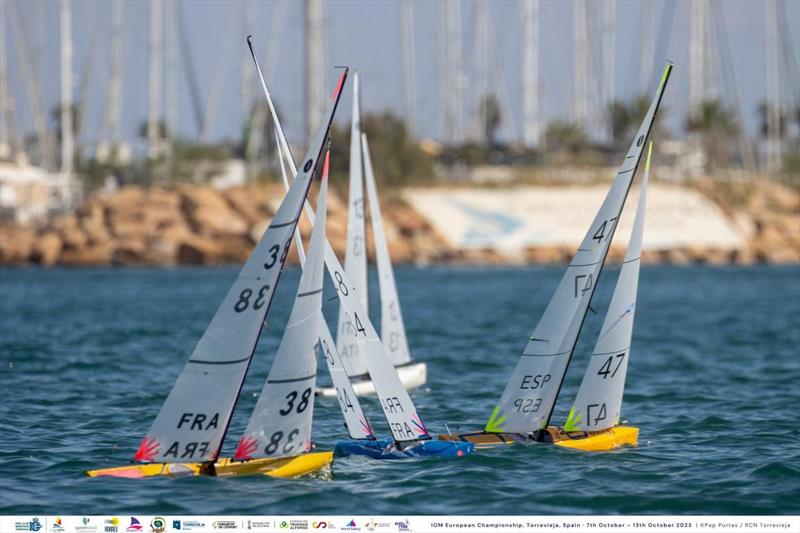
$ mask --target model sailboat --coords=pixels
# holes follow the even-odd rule
[[[352,391],[349,380],[342,370],[340,357],[330,344],[322,347],[337,390],[339,401],[352,440],[337,443],[335,450],[336,455],[363,455],[379,459],[398,459],[433,456],[444,457],[459,457],[474,452],[474,444],[467,442],[448,442],[433,440],[419,415],[368,316],[355,286],[336,256],[330,244],[325,242],[325,264],[343,310],[346,325],[365,361],[367,370],[372,381],[383,412],[392,434],[391,438],[376,440],[355,396],[349,397],[347,391]],[[291,172],[295,173],[295,164],[257,60],[256,65],[269,105],[278,138],[279,151],[288,163]],[[305,206],[307,217],[314,224],[315,214],[307,202]],[[288,180],[284,183],[289,188]]]
[[[365,212],[364,183],[366,182],[375,248],[381,307],[381,338],[405,388],[410,389],[424,385],[427,380],[427,364],[412,360],[407,340],[393,269],[384,231],[374,174],[361,124],[359,89],[359,77],[357,72],[354,79],[350,156],[347,242],[345,258],[345,269],[354,283],[364,309],[368,310],[368,276],[365,228]],[[375,394],[375,389],[369,377],[364,355],[350,333],[343,310],[339,312],[337,345],[347,372],[352,380],[355,392],[360,395]],[[335,396],[335,389],[323,388],[320,393],[327,396]]]
[[[670,75],[672,64],[668,62],[654,97],[609,192],[527,344],[498,404],[493,410],[483,432],[439,436],[445,440],[462,440],[476,443],[479,447],[518,442],[555,442],[571,438],[573,429],[581,429],[577,416],[586,424],[590,414],[576,411],[566,425],[570,435],[562,429],[549,426],[552,414],[610,246],[620,216]],[[635,445],[639,430],[614,425],[599,436],[592,432],[583,434],[585,449],[608,449],[622,445]],[[597,418],[599,411],[594,411],[596,423],[606,418]],[[586,409],[589,404],[576,404]]]
[[[267,229],[239,274],[196,347],[133,458],[140,464],[121,467],[87,471],[88,476],[143,477],[157,475],[228,475],[262,473],[283,477],[304,474],[331,462],[331,452],[295,455],[309,448],[310,417],[286,417],[293,425],[284,429],[261,401],[233,460],[219,456],[243,383],[269,310],[300,214],[324,148],[347,75],[346,68],[339,79],[326,114],[326,120],[310,144],[301,169]],[[267,395],[272,399],[284,389],[276,385],[295,385],[301,382],[274,379],[272,374],[294,380],[299,372],[312,372],[307,366],[307,347],[295,327],[289,327],[265,388]],[[296,306],[300,315],[291,315],[295,322],[301,319],[310,321],[309,328],[320,318],[310,318],[314,301],[301,302],[304,291],[322,277],[319,267],[308,271],[301,283]],[[307,410],[312,412],[310,392],[303,403],[304,390],[293,390],[282,399],[280,410],[302,415]],[[325,241],[322,223],[316,230],[318,240]],[[316,339],[319,332],[315,330],[304,336]],[[267,427],[267,422],[281,427]],[[261,441],[269,434],[268,443]]]

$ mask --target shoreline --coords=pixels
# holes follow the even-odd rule
[[[190,185],[141,187],[126,186],[110,195],[93,195],[73,214],[59,215],[40,225],[0,224],[0,265],[29,265],[83,267],[106,266],[157,266],[241,264],[249,255],[274,212],[284,190],[277,183],[220,190]],[[682,195],[661,210],[686,209],[686,197],[696,196],[706,203],[694,208],[698,217],[712,205],[717,217],[735,233],[736,240],[714,247],[714,239],[698,239],[706,228],[684,229],[687,244],[645,247],[641,259],[648,264],[800,264],[800,190],[773,182],[759,181],[736,183],[700,180],[692,183],[663,185],[664,190],[683,191]],[[490,266],[555,265],[568,263],[577,248],[568,238],[554,245],[555,239],[541,245],[520,243],[512,250],[496,246],[464,246],[449,233],[455,219],[444,215],[437,217],[435,201],[433,213],[420,207],[415,189],[389,191],[382,203],[385,230],[392,260],[395,264]],[[347,221],[346,204],[336,193],[329,197],[327,236],[338,255],[343,255]],[[510,186],[489,188],[485,196],[503,194],[512,199],[520,196],[523,189],[533,197],[560,198],[575,194],[576,185],[567,184],[560,186]],[[671,230],[670,222],[655,214],[655,224],[646,226],[645,236]],[[620,234],[609,252],[610,263],[622,259],[626,242]],[[459,189],[447,186],[426,188],[425,192],[445,198],[454,197]],[[564,210],[539,208],[534,213],[545,221]],[[368,258],[374,259],[372,231],[366,228]],[[305,239],[311,232],[304,216],[298,226]],[[482,188],[461,184],[460,189],[473,194]],[[298,263],[294,246],[287,257],[290,264]],[[579,222],[575,229],[581,234],[584,230]]]

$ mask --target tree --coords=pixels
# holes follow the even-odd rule
[[[740,126],[732,110],[724,105],[721,101],[715,99],[701,102],[696,108],[689,113],[685,125],[687,131],[699,135],[702,140],[703,149],[706,155],[709,169],[724,167],[728,164],[732,138],[738,133]]]
[[[502,122],[502,115],[499,103],[495,95],[487,95],[481,99],[479,108],[483,138],[486,143],[490,146],[495,146],[496,132]]]
[[[588,137],[582,126],[576,122],[558,120],[548,124],[544,137],[545,145],[548,150],[576,153],[588,147]]]
[[[422,151],[407,129],[405,122],[390,111],[377,114],[367,114],[362,117],[362,127],[368,138],[371,157],[377,182],[388,186],[403,186],[418,182],[425,182],[433,179],[433,162],[429,155]],[[345,184],[349,175],[350,127],[340,128],[334,124],[331,133],[331,181]]]
[[[616,100],[610,103],[607,110],[610,119],[611,133],[615,147],[624,149],[632,141],[638,127],[648,110],[651,102],[650,95],[642,94],[628,102]],[[654,120],[653,129],[653,134],[660,137],[664,135],[663,122],[667,109],[662,105]]]

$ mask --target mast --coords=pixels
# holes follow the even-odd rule
[[[442,30],[440,42],[440,88],[441,108],[443,112],[443,139],[450,144],[458,143],[463,138],[462,134],[463,74],[461,68],[461,18],[459,2],[442,2],[441,7],[441,18]]]
[[[653,8],[651,2],[643,2],[639,4],[640,10],[640,26],[641,52],[639,74],[639,82],[637,90],[645,91],[651,81],[655,49],[653,30],[653,16],[652,12]]]
[[[604,100],[601,104],[601,116],[604,122],[602,130],[606,138],[610,140],[612,136],[610,116],[607,110],[609,105],[615,98],[615,46],[616,12],[616,0],[608,0],[603,4],[603,44],[602,48],[603,54],[603,61],[604,75],[603,73],[604,87],[603,96]]]
[[[522,54],[523,92],[523,118],[524,122],[523,139],[525,146],[529,148],[536,147],[539,142],[540,130],[538,104],[539,106],[538,81],[538,52],[539,30],[539,0],[523,0],[520,6],[522,13],[523,36],[522,40],[523,46]]]
[[[211,87],[208,94],[203,122],[201,137],[204,142],[208,143],[215,126],[219,102],[220,92],[222,88],[222,83],[225,78],[224,73],[227,58],[230,56],[230,52],[234,30],[235,14],[234,4],[226,4],[227,10],[225,28],[222,40],[214,70]]]
[[[482,143],[487,143],[488,139],[484,138],[484,126],[486,118],[486,110],[483,105],[485,99],[489,94],[489,67],[488,63],[489,45],[489,17],[487,0],[477,0],[474,6],[475,40],[474,51],[474,73],[475,87],[472,93],[474,101],[472,132],[472,137]]]
[[[8,122],[8,117],[10,113],[10,100],[8,97],[8,92],[6,78],[6,53],[5,14],[5,3],[0,0],[0,158],[4,158],[10,156],[11,150],[9,139],[9,134],[10,130]]]
[[[10,2],[5,4],[10,7],[13,18],[11,27],[15,45],[21,66],[26,88],[26,93],[34,124],[41,154],[41,165],[51,170],[56,168],[54,150],[51,137],[47,131],[40,85],[37,80],[34,64],[27,41],[23,32],[23,22],[15,2]]]
[[[178,125],[178,83],[179,69],[177,56],[178,50],[178,30],[177,25],[178,9],[178,0],[172,0],[165,3],[165,36],[166,42],[165,50],[166,54],[165,71],[165,118],[166,128],[170,138],[170,145],[166,147],[171,153]]]
[[[305,74],[306,102],[306,127],[309,138],[317,128],[320,121],[323,94],[324,76],[323,64],[324,60],[324,8],[322,0],[306,0],[305,5],[306,51],[306,70]]]
[[[415,116],[416,106],[415,73],[414,35],[413,16],[413,5],[411,0],[401,0],[399,4],[401,12],[401,48],[403,69],[404,95],[404,114],[409,133],[413,137],[416,132],[416,123]]]
[[[98,138],[98,146],[97,155],[98,159],[115,160],[119,161],[121,136],[120,131],[120,123],[122,88],[121,80],[123,59],[122,55],[123,45],[123,30],[122,25],[123,5],[122,0],[114,0],[112,4],[110,75],[102,124]]]
[[[160,98],[161,52],[161,0],[151,0],[149,5],[150,11],[149,64],[148,89],[148,109],[147,132],[148,156],[152,160],[159,155],[160,149],[159,141],[160,135],[158,130],[160,113]]]
[[[61,0],[60,5],[61,66],[61,172],[65,174],[71,174],[73,169],[74,146],[73,137],[72,94],[72,45],[70,4],[68,0]]]
[[[767,115],[766,150],[766,167],[768,172],[776,172],[780,170],[781,162],[780,115],[780,105],[779,46],[779,34],[777,4],[776,0],[765,0],[764,4],[766,47],[765,45],[766,89],[766,111]]]
[[[588,78],[589,74],[587,13],[588,7],[585,0],[574,0],[572,4],[573,12],[573,43],[574,49],[573,72],[573,120],[583,126],[588,132],[589,98]]]

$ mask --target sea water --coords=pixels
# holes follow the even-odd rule
[[[358,458],[336,459],[331,479],[280,480],[267,477],[227,478],[141,479],[85,478],[85,469],[127,464],[237,272],[236,268],[0,270],[0,513],[101,514],[127,512],[173,514],[536,514],[607,513],[800,514],[800,267],[690,267],[643,266],[622,418],[641,429],[639,447],[607,453],[583,453],[547,445],[511,446],[457,459],[379,462]],[[484,425],[561,275],[564,267],[498,268],[397,268],[396,277],[413,357],[428,364],[429,384],[411,394],[431,433],[479,429]],[[284,275],[228,434],[224,453],[232,454],[265,379],[290,309],[300,272],[291,269]],[[613,268],[603,275],[552,420],[561,425],[586,366],[616,277]],[[317,399],[314,412],[314,436],[318,450],[332,449],[336,440],[347,437],[335,400]],[[375,399],[362,401],[378,435],[389,435]],[[335,325],[336,295],[329,286],[324,297],[328,322]],[[379,304],[374,296],[370,302],[378,331]],[[320,359],[320,381],[327,381],[327,370]]]

